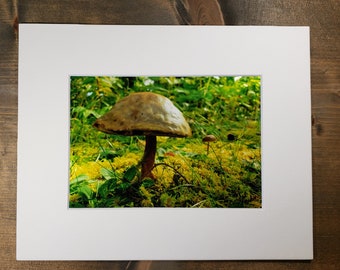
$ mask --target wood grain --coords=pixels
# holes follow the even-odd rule
[[[340,1],[336,0],[267,1],[263,0],[195,0],[114,0],[91,1],[81,0],[65,1],[42,0],[20,1],[0,0],[0,211],[0,269],[58,269],[62,270],[71,269],[197,269],[331,269],[340,269],[340,217],[339,213],[340,201],[339,191],[340,183],[340,120]],[[314,241],[315,259],[311,261],[261,261],[257,262],[245,261],[215,262],[207,261],[107,262],[15,262],[16,206],[16,149],[17,127],[17,47],[18,35],[15,25],[16,20],[22,23],[71,23],[94,24],[214,24],[241,25],[309,25],[311,29],[312,112],[313,170]]]

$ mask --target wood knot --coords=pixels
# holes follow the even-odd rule
[[[12,26],[13,26],[14,32],[17,36],[18,33],[18,31],[19,25],[18,27],[19,23],[18,16],[14,16],[16,17],[14,18]]]
[[[223,25],[225,24],[222,11],[219,2],[216,0],[175,0],[175,9],[177,18],[180,24],[189,25]]]
[[[316,133],[316,135],[320,136],[322,135],[324,131],[323,126],[319,121],[315,115],[312,115],[312,126],[315,127]]]

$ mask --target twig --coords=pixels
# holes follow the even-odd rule
[[[161,165],[168,167],[172,169],[180,176],[189,184],[189,182],[186,178],[186,177],[182,175],[179,171],[172,166],[168,164],[161,162],[163,163],[158,163],[154,165],[152,169],[153,169],[158,166],[163,166]]]

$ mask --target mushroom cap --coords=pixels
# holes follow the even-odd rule
[[[201,140],[204,142],[212,142],[217,140],[217,138],[213,135],[207,135]]]
[[[191,136],[192,133],[189,125],[184,118],[182,114],[173,104],[168,98],[158,94],[147,92],[136,92],[138,93],[133,93],[117,102],[110,111],[95,121],[94,127],[103,132],[111,134],[130,135],[150,135],[159,136],[182,137]]]

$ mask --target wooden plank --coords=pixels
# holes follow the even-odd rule
[[[340,200],[338,195],[340,179],[339,169],[340,161],[340,124],[340,61],[339,57],[340,41],[340,2],[336,0],[321,1],[317,0],[303,0],[299,1],[225,0],[216,1],[192,0],[116,0],[88,1],[76,0],[72,1],[34,0],[28,1],[0,0],[0,193],[0,253],[1,269],[153,269],[321,269],[340,269],[340,223],[339,210]],[[72,23],[95,24],[220,24],[224,23],[232,25],[311,25],[312,88],[313,142],[313,187],[315,259],[311,262],[300,261],[220,262],[175,261],[167,262],[16,262],[15,257],[16,181],[17,98],[17,35],[14,23],[17,15],[21,23]]]
[[[18,6],[19,18],[20,22],[31,23],[70,23],[93,24],[144,24],[148,25],[157,24],[175,24],[177,20],[170,1],[154,0],[141,0],[137,1],[131,0],[107,1],[69,1],[65,0],[51,1],[38,0],[36,1],[20,1]]]

